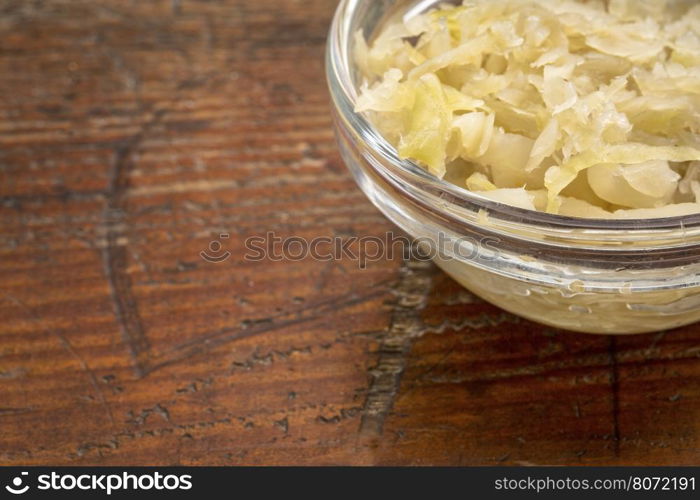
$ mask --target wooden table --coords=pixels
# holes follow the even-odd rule
[[[365,270],[349,257],[331,262],[245,260],[245,239],[272,231],[280,237],[323,237],[381,236],[395,229],[362,195],[343,166],[334,144],[323,66],[324,40],[335,3],[331,0],[148,0],[3,0],[0,13],[0,464],[587,464],[700,464],[700,328],[696,326],[652,335],[609,338],[556,331],[517,318],[479,301],[430,265],[393,258],[368,263]],[[203,250],[213,257],[230,257],[217,264],[204,260]]]

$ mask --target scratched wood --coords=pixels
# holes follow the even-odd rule
[[[700,327],[691,327],[655,335],[609,338],[559,332],[514,317],[476,299],[429,264],[384,259],[361,268],[350,258],[329,262],[251,262],[243,259],[245,238],[272,231],[283,237],[382,235],[394,229],[363,197],[342,165],[334,145],[323,71],[324,39],[335,2],[331,0],[128,1],[124,0],[1,0],[0,9],[0,464],[700,464]],[[199,255],[213,244],[218,256],[230,252],[224,263],[209,263]]]

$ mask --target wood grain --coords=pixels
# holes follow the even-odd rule
[[[335,3],[329,0],[230,1],[4,0],[0,9],[0,464],[694,464],[700,464],[700,328],[696,326],[654,335],[612,338],[558,332],[511,316],[475,298],[430,265],[396,259],[371,262],[363,269],[354,260],[245,261],[245,239],[272,231],[282,237],[381,235],[395,230],[362,196],[339,159],[334,143],[323,69],[324,40]],[[217,265],[200,257],[214,241],[231,256]]]

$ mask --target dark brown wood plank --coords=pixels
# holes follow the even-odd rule
[[[5,0],[0,11],[0,464],[697,464],[700,445],[697,423],[700,412],[700,329],[696,326],[661,334],[612,339],[555,331],[514,317],[476,299],[432,266],[386,259],[360,268],[354,260],[281,262],[244,260],[245,239],[272,231],[282,237],[381,235],[395,230],[364,198],[343,166],[335,148],[323,71],[324,41],[335,2],[326,0],[262,2],[173,0],[148,2],[61,0],[32,2]],[[200,254],[214,242],[217,255],[230,254],[222,263],[207,262]]]

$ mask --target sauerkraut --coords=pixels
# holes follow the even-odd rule
[[[600,218],[650,218],[700,213],[700,4],[695,0],[467,0],[462,6],[442,5],[438,9],[389,21],[368,44],[362,32],[355,34],[355,60],[363,81],[356,106],[396,148],[402,158],[411,159],[434,174],[489,199],[514,206],[570,216]]]

